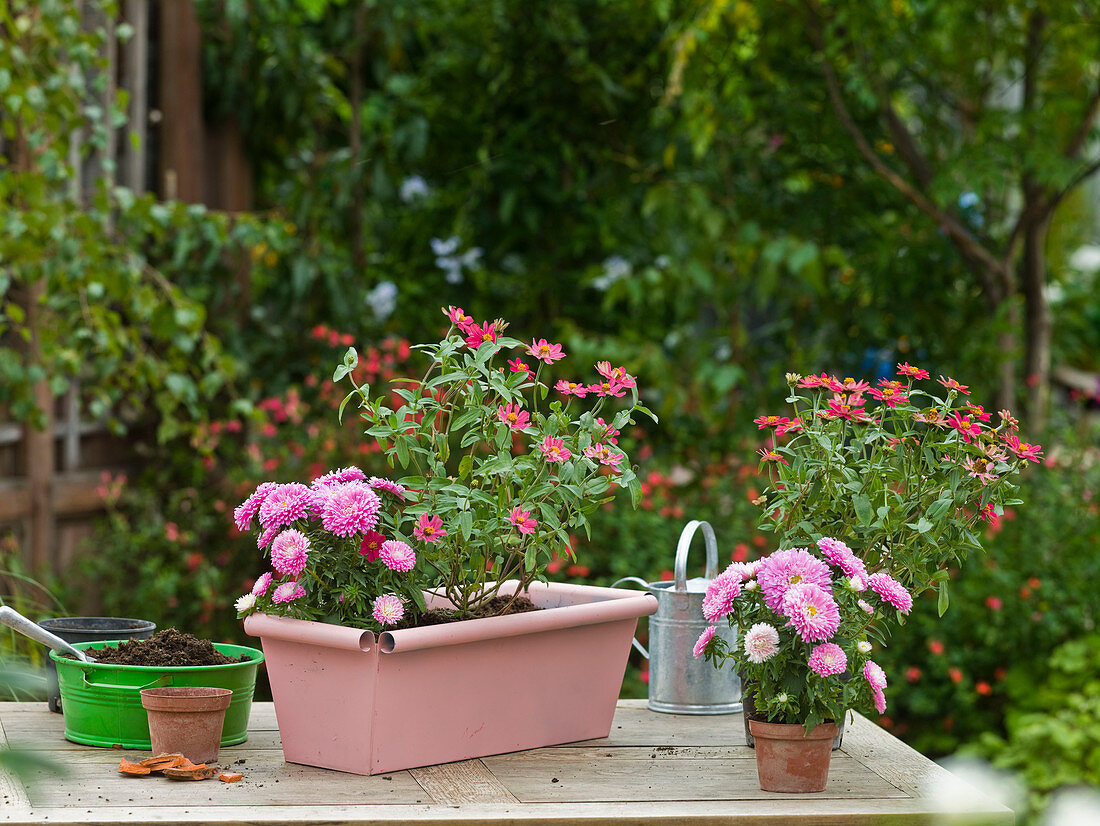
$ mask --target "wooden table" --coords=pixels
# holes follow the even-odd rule
[[[0,773],[0,820],[10,823],[173,824],[353,824],[436,823],[507,826],[531,822],[539,824],[753,824],[846,824],[944,823],[948,811],[951,823],[1012,824],[1013,813],[969,787],[861,716],[850,721],[842,750],[834,751],[828,787],[824,793],[804,795],[769,794],[758,789],[753,752],[744,743],[741,715],[710,717],[668,715],[649,712],[642,701],[621,701],[609,738],[369,777],[284,763],[272,704],[256,703],[252,710],[247,742],[220,750],[219,763],[245,774],[239,783],[174,781],[161,777],[129,778],[116,773],[120,756],[138,760],[149,753],[83,747],[63,740],[62,716],[48,711],[44,703],[0,703],[0,741],[64,765],[67,773],[62,777],[36,769],[25,785]]]

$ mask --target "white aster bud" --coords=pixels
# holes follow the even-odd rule
[[[861,653],[866,654],[870,653],[872,649],[872,644],[868,641],[862,640],[857,643],[857,648]]]
[[[256,600],[256,595],[249,593],[238,598],[235,603],[235,607],[238,613],[242,613],[250,610],[255,606]]]

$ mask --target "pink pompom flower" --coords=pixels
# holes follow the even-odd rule
[[[353,481],[360,481],[364,479],[365,475],[363,471],[357,467],[349,466],[323,475],[313,480],[310,486],[312,490],[318,490],[322,488]]]
[[[506,406],[498,406],[498,416],[502,423],[506,424],[513,431],[521,430],[530,424],[529,414],[518,404],[509,404]]]
[[[385,478],[374,476],[367,480],[367,484],[375,491],[383,491],[390,494],[404,502],[406,490],[402,485]]]
[[[257,579],[250,593],[256,596],[264,595],[267,591],[270,585],[272,578],[272,572],[266,572]]]
[[[289,581],[280,584],[275,590],[272,597],[273,603],[287,603],[305,596],[306,594],[304,587],[298,581]]]
[[[324,529],[340,537],[349,537],[374,528],[378,522],[381,499],[369,485],[361,481],[353,481],[329,489],[321,511],[322,522]]]
[[[539,523],[530,516],[531,510],[523,510],[519,505],[511,508],[508,519],[517,528],[521,534],[532,534]]]
[[[288,529],[281,532],[274,540],[272,544],[271,555],[272,566],[280,575],[297,577],[304,570],[308,560],[308,554],[310,547],[309,539],[300,531],[293,529]]]
[[[842,673],[847,668],[847,656],[841,647],[833,643],[824,643],[814,647],[808,659],[808,664],[811,669],[820,675],[826,677]]]
[[[267,496],[277,485],[273,482],[264,482],[259,485],[251,495],[234,510],[234,521],[238,531],[245,532],[249,527],[252,520],[262,505]]]
[[[885,695],[883,691],[878,689],[873,689],[873,699],[875,707],[879,714],[884,714],[887,708],[887,704]]]
[[[793,548],[774,552],[761,560],[757,575],[767,607],[777,613],[789,588],[799,584],[812,584],[825,588],[830,587],[830,572],[827,564],[802,548]]]
[[[779,637],[777,629],[768,623],[755,623],[745,634],[743,644],[744,653],[753,664],[761,664],[779,652]]]
[[[840,620],[839,609],[829,592],[816,584],[802,583],[791,586],[784,597],[780,612],[789,618],[788,624],[794,628],[805,642],[822,642],[832,637],[839,628]]]
[[[707,647],[715,636],[718,627],[712,625],[707,627],[698,638],[693,648],[693,656],[696,658],[703,656]]]
[[[420,540],[429,543],[433,543],[441,540],[448,535],[446,530],[444,530],[442,520],[437,515],[421,514],[413,530],[414,536]]]
[[[902,585],[889,575],[881,572],[872,574],[868,578],[868,585],[882,598],[904,614],[908,614],[912,608],[913,602],[912,597]]]
[[[741,592],[741,582],[737,577],[726,572],[722,572],[709,583],[702,604],[702,612],[705,619],[709,622],[714,622],[732,613],[734,602]]]
[[[408,572],[414,568],[416,561],[416,555],[412,548],[406,543],[398,540],[390,540],[382,543],[379,552],[379,558],[386,567],[397,572]]]
[[[887,686],[887,679],[884,670],[874,661],[868,660],[865,664],[863,670],[863,675],[872,688],[879,691],[884,690]]]
[[[372,616],[381,626],[391,626],[397,624],[404,616],[404,606],[400,598],[391,594],[383,594],[376,598],[372,607]]]
[[[269,491],[259,509],[260,524],[267,529],[288,525],[307,515],[312,498],[309,488],[299,483],[279,484]]]
[[[257,537],[257,546],[259,549],[263,549],[270,545],[274,538],[281,531],[281,526],[275,526],[266,529]]]
[[[537,446],[542,452],[546,460],[552,462],[563,462],[571,458],[571,452],[565,447],[563,439],[556,438],[548,434]]]
[[[526,349],[527,353],[531,356],[540,360],[549,365],[565,356],[565,354],[560,344],[551,344],[544,338],[537,341],[533,339],[531,343]]]
[[[861,577],[866,578],[867,574],[865,565],[843,541],[828,537],[817,540],[817,545],[826,559],[841,570],[848,577]]]

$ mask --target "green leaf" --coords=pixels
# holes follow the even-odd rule
[[[869,525],[874,516],[869,497],[865,494],[860,493],[853,496],[852,500],[856,515],[862,525]]]
[[[395,446],[398,460],[403,468],[407,468],[409,461],[409,451],[406,438],[403,436],[399,436],[395,442]]]
[[[471,472],[473,465],[473,455],[465,455],[459,464],[458,473],[459,479],[465,479]]]
[[[353,390],[345,396],[338,408],[338,420],[342,425],[342,416],[345,408],[348,402],[353,396],[357,394],[358,390]]]
[[[937,588],[938,597],[937,604],[938,615],[942,617],[949,608],[948,580],[946,579],[938,583]]]

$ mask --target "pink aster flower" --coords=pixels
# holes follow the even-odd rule
[[[259,509],[260,524],[265,528],[273,528],[289,524],[307,515],[312,499],[310,491],[306,486],[298,483],[277,485],[269,491]]]
[[[304,587],[298,581],[289,581],[280,584],[275,590],[272,597],[273,603],[287,603],[305,596],[306,594]]]
[[[537,446],[542,452],[546,460],[552,462],[562,462],[568,460],[572,454],[564,445],[564,440],[547,435],[542,442],[538,443]]]
[[[735,576],[723,572],[714,578],[708,585],[706,593],[702,603],[702,612],[705,619],[709,622],[714,622],[732,613],[734,600],[741,594],[741,583]]]
[[[404,616],[404,606],[400,598],[391,594],[384,594],[376,598],[372,607],[372,616],[381,626],[389,626],[397,624]]]
[[[293,529],[288,529],[283,531],[274,539],[271,550],[272,567],[281,575],[297,577],[305,568],[308,558],[310,543],[307,537],[300,531]]]
[[[743,645],[744,651],[749,660],[755,664],[760,664],[768,660],[779,651],[779,636],[776,628],[766,623],[756,623],[745,633]]]
[[[385,538],[381,533],[373,530],[367,530],[363,535],[360,545],[359,555],[366,556],[368,561],[373,561],[379,558],[380,550]]]
[[[617,470],[624,457],[622,453],[614,451],[609,445],[605,445],[601,443],[595,443],[584,449],[584,455],[596,460],[601,464]]]
[[[376,491],[384,491],[404,501],[406,491],[403,486],[391,480],[375,476],[367,480],[368,487]]]
[[[465,340],[467,345],[475,350],[484,343],[496,342],[497,336],[493,322],[486,322],[481,325],[471,322],[472,323],[463,329],[467,334]]]
[[[357,467],[350,466],[341,469],[335,470],[314,479],[310,486],[313,491],[351,481],[356,481],[363,480],[365,476],[364,472]]]
[[[390,540],[382,543],[379,552],[379,558],[388,569],[400,572],[408,572],[415,566],[416,560],[415,552],[408,544],[398,540]]]
[[[876,710],[881,714],[884,714],[887,708],[887,704],[884,692],[878,689],[873,689],[873,699]]]
[[[373,529],[378,522],[381,500],[369,485],[360,481],[352,481],[337,487],[330,488],[321,513],[323,528],[339,537],[348,537]]]
[[[253,518],[260,508],[270,491],[277,486],[275,482],[265,482],[260,484],[250,496],[234,510],[234,519],[237,529],[242,532],[246,531],[249,527]]]
[[[875,609],[869,603],[862,599],[859,599],[857,602],[858,606],[868,615],[872,615],[875,613]]]
[[[473,319],[460,308],[449,305],[443,312],[455,326],[464,331],[468,325],[473,324]]]
[[[887,686],[887,679],[884,670],[877,664],[873,661],[869,660],[865,664],[863,670],[863,675],[873,689],[880,691],[884,690]]]
[[[531,343],[526,349],[527,353],[531,356],[542,361],[548,365],[564,357],[565,355],[560,344],[551,344],[544,338],[537,341],[533,339]]]
[[[913,602],[912,597],[904,587],[888,574],[879,572],[868,576],[868,584],[880,597],[903,613],[908,614],[912,608]]]
[[[928,379],[929,375],[928,371],[917,367],[912,366],[906,362],[897,365],[897,374],[907,376],[919,380]]]
[[[521,534],[532,534],[539,523],[530,516],[530,510],[523,510],[520,506],[516,506],[510,509],[508,520],[517,528]]]
[[[513,431],[521,430],[530,424],[529,414],[518,404],[509,404],[506,406],[498,406],[498,416],[502,423],[506,424]]]
[[[282,526],[275,526],[265,529],[258,537],[257,542],[257,546],[259,549],[263,549],[270,545],[280,530]]]
[[[272,572],[266,572],[257,579],[250,593],[256,596],[264,595],[267,591],[272,580]]]
[[[534,376],[534,371],[524,362],[518,358],[507,361],[511,372],[520,373],[525,373],[530,378]]]
[[[867,573],[865,565],[843,541],[829,537],[824,537],[816,543],[825,558],[849,577],[866,577]]]
[[[777,551],[761,560],[757,575],[767,607],[773,611],[778,612],[788,589],[795,585],[809,583],[826,588],[830,588],[830,572],[827,564],[801,547]]]
[[[784,597],[780,612],[789,618],[788,625],[794,627],[805,642],[821,642],[829,639],[836,633],[840,623],[839,608],[829,593],[819,585],[803,583],[791,586]]]
[[[847,668],[847,656],[841,647],[833,643],[824,643],[814,647],[808,659],[808,664],[811,669],[820,675],[826,677],[842,673]]]
[[[693,654],[695,658],[702,657],[705,652],[707,647],[716,634],[717,626],[708,626],[702,633],[694,645],[693,650]]]
[[[596,364],[596,369],[599,374],[610,381],[616,383],[621,387],[626,388],[631,388],[636,386],[636,379],[628,373],[623,366],[612,367],[609,361],[601,361]]]
[[[578,398],[584,398],[589,391],[586,385],[576,383],[564,380],[560,380],[555,384],[555,388],[565,396],[575,396]]]
[[[444,530],[442,520],[437,515],[421,514],[413,531],[415,537],[420,540],[429,543],[433,543],[439,541],[448,535],[446,530]]]
[[[752,579],[755,575],[755,568],[752,563],[736,562],[732,562],[727,567],[723,573],[733,576],[742,582]]]

